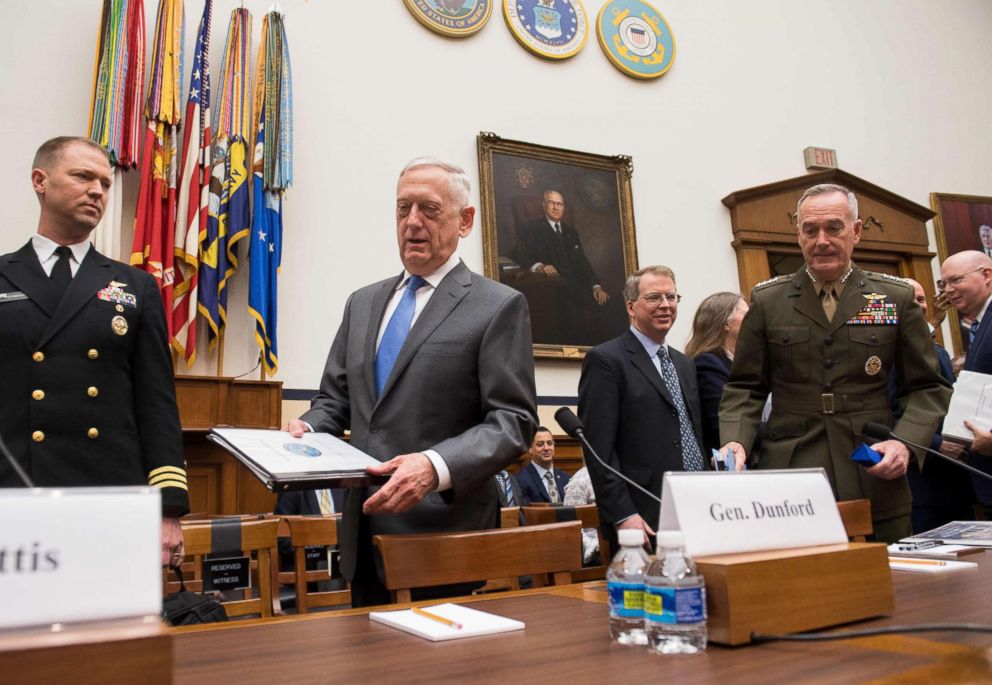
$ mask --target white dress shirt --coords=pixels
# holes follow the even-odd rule
[[[34,234],[32,238],[32,246],[46,275],[50,277],[55,264],[58,260],[58,256],[55,251],[60,245],[54,241],[39,234]],[[70,264],[70,271],[73,278],[78,271],[79,266],[93,244],[87,239],[78,243],[66,246],[71,249]]]

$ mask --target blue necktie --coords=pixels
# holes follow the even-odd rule
[[[657,354],[660,362],[663,379],[674,401],[679,421],[683,458],[683,466],[686,471],[702,471],[704,467],[699,447],[689,415],[674,365],[665,347],[661,346]]]
[[[374,364],[376,391],[377,397],[380,396],[410,329],[415,309],[415,295],[417,290],[427,282],[417,275],[411,275],[408,280],[406,289],[388,324],[381,340]]]
[[[969,343],[973,344],[978,332],[980,323],[977,319],[971,323],[969,330]]]

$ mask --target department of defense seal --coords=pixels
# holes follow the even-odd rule
[[[642,79],[654,79],[660,77],[671,67],[675,57],[675,39],[667,22],[659,11],[643,0],[610,0],[601,8],[596,21],[597,36],[602,49],[611,63],[626,75]]]
[[[420,23],[434,32],[451,37],[467,37],[473,35],[482,29],[489,20],[494,0],[404,0],[406,7]]]
[[[519,43],[532,52],[547,59],[562,60],[574,56],[584,47],[588,31],[588,21],[580,0],[503,0],[503,13],[508,27]]]

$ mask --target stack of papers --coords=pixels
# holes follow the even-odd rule
[[[888,546],[888,555],[894,557],[903,557],[949,559],[955,559],[961,556],[983,552],[983,547],[964,545],[953,545],[937,544],[930,547],[918,548],[912,543],[896,543]]]
[[[439,641],[487,635],[525,629],[525,624],[520,621],[473,609],[452,602],[438,605],[422,607],[423,611],[454,623],[459,624],[461,628],[448,625],[443,622],[415,613],[413,609],[381,612],[369,612],[369,618],[373,621],[387,625],[432,641]]]
[[[375,459],[347,443],[327,433],[306,433],[300,438],[294,438],[288,432],[277,430],[218,428],[211,429],[207,437],[230,453],[249,468],[271,491],[355,486],[372,482],[372,477],[367,474],[366,467],[380,464]]]
[[[899,541],[903,543],[908,543],[933,540],[946,544],[986,547],[992,547],[992,521],[955,521],[926,532]]]

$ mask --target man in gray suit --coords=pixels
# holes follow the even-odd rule
[[[389,477],[384,486],[350,490],[344,507],[341,536],[342,572],[352,583],[354,605],[363,606],[390,601],[373,564],[371,536],[377,534],[474,530],[498,526],[499,506],[494,475],[528,449],[536,424],[535,394],[529,314],[522,294],[470,271],[455,255],[458,240],[471,232],[476,208],[469,205],[469,182],[462,168],[431,158],[411,161],[400,174],[396,199],[397,236],[404,273],[355,291],[349,298],[341,325],[331,347],[317,396],[304,416],[290,421],[287,430],[298,437],[307,429],[341,435],[350,428],[352,445],[384,462],[367,470],[372,475]]]

